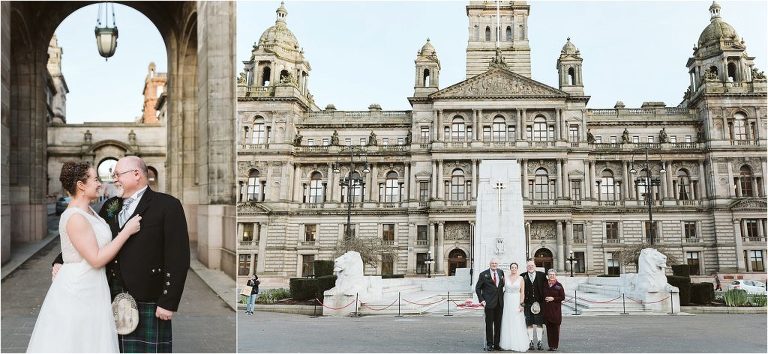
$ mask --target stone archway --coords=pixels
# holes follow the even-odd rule
[[[235,240],[221,235],[234,235],[235,202],[234,151],[234,81],[235,77],[234,60],[235,4],[231,2],[186,2],[121,2],[145,15],[157,28],[166,45],[168,69],[167,151],[164,183],[166,191],[182,200],[187,217],[191,241],[196,242],[198,259],[210,268],[222,270],[234,277],[235,267]],[[9,157],[2,160],[2,218],[10,221],[2,223],[2,263],[10,260],[11,242],[28,242],[43,239],[47,234],[47,180],[49,172],[46,166],[47,130],[52,121],[47,112],[46,87],[48,44],[56,28],[71,13],[91,3],[85,2],[4,2],[0,5],[2,20],[2,62],[11,64],[2,66],[2,154]]]
[[[450,251],[448,257],[449,275],[451,276],[455,275],[457,268],[467,268],[467,258],[466,253],[462,250],[457,248]]]
[[[553,268],[554,263],[553,262],[553,254],[549,249],[545,248],[539,248],[534,254],[534,261],[537,267],[542,267],[546,270]]]

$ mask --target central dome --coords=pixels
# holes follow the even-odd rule
[[[288,50],[299,50],[299,43],[295,36],[288,28],[285,21],[287,14],[287,10],[282,1],[280,6],[276,11],[277,15],[277,19],[274,25],[266,29],[261,36],[258,43],[259,46],[266,45],[277,45]]]
[[[740,41],[740,37],[732,26],[718,18],[714,18],[711,22],[702,32],[699,38],[698,43],[699,47],[705,46],[714,42],[718,42],[721,40],[732,40],[737,42]]]

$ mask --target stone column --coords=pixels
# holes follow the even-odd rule
[[[371,163],[371,171],[369,174],[370,179],[368,184],[369,188],[368,201],[378,202],[378,195],[379,191],[378,180],[378,167],[376,163]]]
[[[705,185],[706,183],[705,171],[703,163],[703,161],[699,161],[698,163],[699,171],[698,188],[699,192],[699,200],[703,200],[707,198],[708,197],[707,193],[707,189]]]
[[[301,194],[303,190],[301,183],[301,169],[298,163],[294,163],[294,172],[293,195],[293,201],[299,203],[301,202]]]
[[[762,188],[763,195],[767,195],[765,194],[768,193],[768,165],[766,160],[762,160],[761,163],[762,172],[763,180],[763,186],[759,186]]]
[[[559,109],[555,109],[556,118],[555,127],[555,140],[562,140],[561,131],[562,133],[561,124],[561,110]]]
[[[267,249],[266,251],[268,235],[268,230],[269,224],[263,224],[259,223],[254,227],[259,230],[258,232],[259,236],[258,247],[259,250],[256,271],[256,273],[264,273],[265,269],[267,254]]]
[[[479,164],[478,160],[474,159],[472,161],[471,159],[472,167],[472,190],[467,192],[471,193],[471,198],[469,199],[477,199],[478,184],[479,176]]]
[[[589,184],[590,196],[593,200],[597,199],[597,195],[598,191],[596,190],[595,171],[595,162],[593,161],[589,161]]]
[[[566,220],[566,231],[565,229],[566,234],[565,251],[564,256],[569,256],[572,251],[573,251],[572,247],[573,243],[573,227],[572,220]],[[567,263],[569,266],[568,272],[569,270],[570,272],[570,263]]]
[[[413,180],[410,177],[410,167],[411,163],[409,162],[405,164],[405,171],[404,175],[405,183],[405,191],[404,195],[401,195],[401,200],[406,202],[410,200],[412,198],[410,198]],[[402,198],[405,198],[405,200],[402,200]]]
[[[518,109],[516,109],[516,140],[521,141],[519,140],[523,140],[523,134],[524,130],[523,123],[522,114],[522,110]]]
[[[437,179],[438,172],[437,165],[437,161],[433,159],[432,164],[432,177],[430,182],[432,185],[431,184],[432,195],[432,199],[437,199],[438,192],[437,187],[438,184]]]
[[[736,190],[733,186],[734,181],[733,170],[732,162],[729,160],[727,162],[728,175],[728,179],[727,188],[728,188],[727,195],[728,196],[732,198],[736,196],[735,192]],[[738,182],[735,187],[738,188]]]
[[[523,140],[528,140],[531,138],[527,135],[526,124],[526,117],[526,109],[522,109],[521,125],[520,127],[522,134]]]
[[[436,238],[436,229],[435,231],[436,223],[434,222],[429,222],[428,224],[429,228],[428,233],[428,249],[432,254],[432,259],[434,260],[436,256],[435,240]],[[432,265],[432,271],[434,271],[436,266]]]
[[[415,223],[408,223],[408,238],[407,249],[411,250],[415,247],[416,243],[416,239],[417,227]],[[411,251],[407,252],[406,274],[416,274],[416,253]]]
[[[622,199],[625,200],[630,199],[630,195],[629,191],[630,189],[631,177],[629,173],[628,172],[628,164],[630,163],[625,161],[622,165],[623,171],[624,180],[622,184]]]
[[[435,265],[435,274],[439,274],[437,273],[440,272],[440,274],[447,275],[446,268],[444,264],[444,222],[439,222],[438,227],[438,240],[437,251]]]
[[[526,258],[532,258],[532,256],[530,253],[530,233],[531,223],[530,221],[526,221],[524,225],[525,229],[525,237],[527,241],[526,244],[526,251],[525,249]]]
[[[565,267],[564,266],[564,250],[563,227],[563,220],[557,220],[556,223],[557,250],[556,262],[557,261],[556,269],[560,272],[564,271]]]
[[[565,160],[561,159],[559,160],[560,164],[561,178],[562,192],[562,196],[565,198],[570,198],[570,191],[568,179],[568,174],[565,170],[565,168],[564,164]]]
[[[675,193],[673,185],[673,178],[676,174],[676,172],[672,170],[672,165],[671,161],[665,161],[664,163],[666,171],[665,175],[666,181],[666,197],[671,199],[675,199]]]
[[[555,199],[560,199],[562,196],[562,190],[561,186],[562,180],[562,173],[561,164],[559,159],[558,158],[555,162]]]
[[[437,141],[443,141],[445,137],[443,135],[443,126],[442,128],[443,122],[443,110],[438,110],[437,113],[437,125],[436,129],[437,129],[436,133]]]
[[[328,176],[327,180],[328,186],[327,185],[328,194],[325,198],[330,202],[336,202],[335,195],[336,186],[334,182],[335,174],[332,167],[332,163],[328,162],[330,163],[327,163],[328,172]]]
[[[478,109],[480,110],[477,110],[477,115],[476,120],[474,133],[475,137],[474,140],[480,140],[481,131],[482,113],[482,109]]]
[[[735,243],[735,249],[738,271],[739,272],[745,272],[746,270],[745,264],[743,256],[744,251],[743,244],[741,229],[742,220],[733,218],[733,223]]]
[[[438,199],[444,200],[444,192],[443,173],[444,161],[442,160],[438,160],[437,179],[438,187],[437,185]]]
[[[521,169],[522,171],[522,180],[521,187],[522,195],[523,199],[527,199],[529,197],[528,194],[528,177],[527,170],[528,172],[527,165],[527,159],[522,159]]]

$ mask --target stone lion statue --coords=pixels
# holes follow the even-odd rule
[[[643,293],[650,292],[665,292],[670,291],[672,287],[668,284],[665,273],[667,258],[664,254],[653,248],[646,248],[641,250],[638,262],[638,272],[632,282],[632,287],[635,291]]]
[[[355,295],[365,289],[365,280],[363,270],[363,262],[359,253],[355,251],[349,251],[334,260],[334,273],[337,277],[334,288],[330,291],[340,295]]]

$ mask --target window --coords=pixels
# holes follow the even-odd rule
[[[649,221],[644,221],[644,228],[645,242],[650,244],[654,244],[659,241],[658,226],[658,222],[654,220],[652,227]],[[651,235],[653,237],[651,240]]]
[[[571,199],[574,201],[580,201],[582,200],[581,191],[581,181],[579,180],[574,180],[572,181],[571,182]]]
[[[746,117],[743,113],[736,113],[731,121],[730,125],[732,135],[732,139],[737,141],[742,140],[747,140]]]
[[[251,144],[264,144],[266,139],[265,130],[265,125],[262,119],[256,119],[253,126],[252,133],[252,137]]]
[[[612,201],[616,200],[616,187],[615,182],[612,171],[608,170],[604,170],[599,184],[602,200],[607,201]]]
[[[324,187],[322,181],[322,175],[318,172],[313,172],[311,176],[310,183],[310,194],[309,203],[315,204],[324,202]]]
[[[585,273],[586,266],[585,257],[585,253],[583,252],[574,252],[574,257],[575,259],[573,264],[574,272],[577,273]]]
[[[359,142],[360,146],[365,146],[367,143],[367,139],[365,138],[360,138]]]
[[[424,244],[424,245],[428,244],[428,226],[426,225],[417,225],[417,244]]]
[[[606,222],[605,225],[605,232],[606,242],[609,243],[618,243],[619,241],[618,222]]]
[[[483,141],[491,141],[491,127],[489,126],[485,126],[482,128],[483,136]]]
[[[679,200],[688,200],[692,199],[691,190],[691,183],[690,178],[688,172],[684,169],[678,170],[677,179],[677,195]]]
[[[602,142],[602,136],[595,136],[595,143],[597,144],[601,144]]]
[[[512,35],[512,31],[511,26],[507,26],[506,29],[505,33],[506,35],[506,41],[511,41],[513,40]]]
[[[354,170],[351,175],[351,182],[352,184],[350,189],[351,193],[352,202],[362,202],[362,192],[363,182],[360,173]],[[342,202],[347,202],[349,197],[347,194],[348,190],[346,187],[342,187]]]
[[[535,174],[533,194],[533,200],[549,200],[549,180],[547,170],[543,168],[540,168],[536,170]]]
[[[251,255],[249,254],[240,254],[239,256],[238,269],[238,275],[242,276],[246,276],[249,275],[250,271],[251,263]]]
[[[501,116],[496,116],[493,121],[493,130],[492,141],[507,141],[506,132],[506,124],[504,118]]]
[[[507,140],[510,141],[515,141],[516,139],[516,127],[513,125],[508,125],[507,128]]]
[[[426,263],[425,264],[427,257],[427,253],[417,253],[416,262],[416,273],[419,274],[426,274],[427,270]]]
[[[383,224],[382,227],[382,239],[385,241],[394,241],[395,239],[395,224]]]
[[[420,135],[421,143],[430,143],[430,128],[425,126],[422,126],[420,129]]]
[[[450,188],[450,200],[457,201],[461,200],[465,200],[465,179],[463,170],[459,169],[455,169],[452,173]]]
[[[700,269],[699,252],[686,252],[686,257],[687,263],[689,267],[690,275],[700,275]]]
[[[636,180],[637,197],[643,197],[643,200],[648,200],[649,196],[648,193],[651,193],[650,187],[647,179],[648,173],[646,169],[642,169],[639,173],[640,178],[639,176]]]
[[[310,146],[314,146],[315,144],[314,140],[313,138],[309,138],[308,140],[307,138],[307,145]]]
[[[423,202],[427,202],[430,198],[429,183],[428,181],[423,181],[419,182],[419,200]]]
[[[455,116],[452,121],[451,130],[451,141],[465,141],[465,135],[466,127],[463,118],[459,116]]]
[[[738,183],[740,187],[740,196],[745,197],[754,197],[754,192],[752,186],[753,177],[751,172],[751,168],[749,166],[745,165],[740,168],[740,174],[738,179]]]
[[[386,176],[384,198],[384,202],[388,203],[399,202],[400,200],[400,191],[398,177],[397,173],[391,170]]]
[[[620,256],[619,252],[608,252],[607,255],[608,259],[606,260],[607,270],[607,274],[612,275],[620,275]]]
[[[302,272],[301,276],[304,277],[313,276],[314,274],[314,269],[313,264],[315,256],[313,255],[302,255]]]
[[[400,145],[405,145],[405,141],[404,138],[397,138],[397,144]]]
[[[394,274],[394,263],[392,259],[388,257],[382,257],[382,267],[381,274],[384,275],[390,275]]]
[[[260,198],[262,194],[261,189],[261,183],[259,179],[259,171],[255,169],[252,169],[249,174],[247,186],[247,202],[254,202],[263,201]]]
[[[548,140],[547,134],[547,130],[546,119],[542,116],[537,116],[534,121],[533,130],[533,141],[544,141]]]
[[[569,140],[572,142],[578,142],[580,141],[579,136],[579,129],[578,125],[570,125],[569,128]]]
[[[345,138],[345,145],[349,146],[352,145],[351,140],[351,138]]]
[[[691,143],[692,141],[692,136],[690,135],[686,135],[685,138],[685,142],[687,143]]]
[[[328,138],[323,138],[322,141],[322,146],[329,146],[330,144],[330,139]]]
[[[242,226],[242,235],[241,241],[245,242],[249,242],[253,241],[254,236],[253,229],[254,228],[252,223],[243,223]]]
[[[585,242],[584,228],[584,224],[573,224],[573,243],[576,244],[584,244]]]
[[[382,138],[382,145],[389,145],[389,138]]]
[[[696,224],[696,222],[684,222],[683,225],[684,231],[684,235],[686,240],[697,240],[698,238]]]
[[[489,26],[487,26],[485,30],[485,41],[491,41],[491,30]]]
[[[676,136],[669,136],[669,142],[672,143],[677,143],[676,138]]]
[[[640,142],[640,137],[638,136],[633,136],[632,139],[632,143],[637,144]]]
[[[763,254],[763,250],[748,250],[749,258],[749,263],[752,272],[761,272],[765,271]]]
[[[650,143],[654,143],[654,136],[648,136],[647,138],[647,142]]]
[[[758,232],[758,221],[760,220],[754,219],[745,219],[743,222],[743,237],[747,238],[751,241],[760,241],[761,237]]]
[[[316,241],[317,229],[317,224],[305,224],[305,241],[309,242],[313,242]]]
[[[356,235],[356,228],[355,224],[351,224],[351,225],[344,224],[344,235],[349,235],[349,237],[355,237]],[[349,229],[348,227],[349,225]]]
[[[617,143],[617,136],[610,136],[610,143],[615,144]]]

